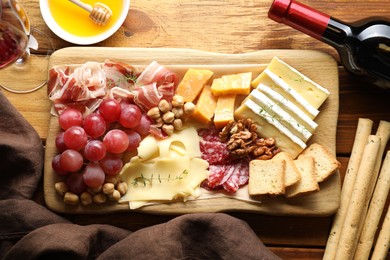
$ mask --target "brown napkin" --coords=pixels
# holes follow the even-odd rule
[[[33,195],[42,176],[44,149],[41,140],[35,131],[8,101],[0,90],[0,247],[0,258],[9,259],[114,259],[266,259],[280,259],[269,251],[245,222],[223,213],[189,214],[177,217],[166,223],[150,227],[134,232],[109,225],[91,225],[83,226],[74,224],[64,218],[59,216],[32,200]]]

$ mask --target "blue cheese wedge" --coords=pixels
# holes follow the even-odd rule
[[[318,115],[319,111],[314,107],[300,94],[286,82],[282,79],[279,74],[276,74],[267,68],[253,81],[252,80],[252,85],[255,89],[261,83],[268,86],[275,91],[281,95],[286,97],[308,116],[313,119]]]
[[[288,113],[293,117],[295,118],[298,123],[299,124],[303,126],[309,131],[314,134],[314,132],[318,126],[318,124],[309,117],[293,103],[287,98],[286,97],[281,95],[267,86],[263,84],[259,84],[257,88],[257,90],[258,90],[263,93],[274,102],[276,103]]]
[[[293,158],[296,158],[306,147],[306,143],[299,138],[295,135],[287,128],[283,125],[270,114],[260,106],[252,100],[248,98],[243,103],[235,112],[235,118],[240,119],[251,118],[257,126],[257,131],[260,136],[267,137],[273,137],[276,141],[278,147],[283,151],[290,153]]]
[[[271,61],[267,67],[267,69],[276,74],[285,82],[289,85],[304,98],[315,108],[318,109],[324,102],[330,94],[328,90],[312,80],[294,68],[278,58],[274,57]]]
[[[269,98],[257,89],[255,89],[250,93],[249,98],[253,101],[268,113],[272,117],[272,121],[277,121],[285,127],[293,134],[301,139],[302,141],[307,142],[310,137],[314,134],[307,129],[301,124],[292,116],[283,109],[280,105]]]

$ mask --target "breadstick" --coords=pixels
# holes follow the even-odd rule
[[[350,199],[353,189],[356,177],[359,167],[368,136],[371,134],[373,122],[372,120],[364,118],[359,118],[356,132],[353,146],[350,158],[345,175],[341,192],[340,205],[338,210],[334,216],[331,231],[330,231],[326,247],[323,258],[323,260],[333,260],[335,256],[337,249],[338,243],[340,238],[342,227],[347,211]]]
[[[381,142],[373,175],[373,180],[370,186],[368,196],[372,196],[370,204],[365,205],[365,210],[368,215],[362,214],[361,220],[359,228],[362,230],[356,250],[355,255],[355,259],[368,259],[371,249],[379,221],[386,201],[387,195],[389,193],[390,183],[390,168],[386,170],[386,168],[390,166],[390,153],[386,153],[386,157],[379,175],[379,171],[381,167],[383,154],[390,136],[390,122],[381,121],[378,128],[376,135],[381,138]]]
[[[358,232],[361,215],[363,211],[367,199],[369,199],[367,195],[375,166],[376,160],[380,145],[380,137],[371,134],[364,149],[361,163],[357,174],[355,183],[348,208],[343,225],[337,250],[335,259],[342,259],[344,260],[353,258],[359,236]]]
[[[387,259],[387,255],[390,247],[390,204],[389,207],[387,211],[387,213],[383,222],[382,227],[378,236],[377,242],[376,242],[373,253],[371,259],[379,260],[383,260]]]

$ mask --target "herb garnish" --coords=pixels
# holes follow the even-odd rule
[[[184,179],[184,177],[188,175],[189,172],[186,168],[180,175],[176,176],[173,178],[172,179],[170,173],[167,178],[162,178],[160,174],[157,175],[157,177],[154,177],[153,173],[150,178],[145,177],[142,173],[141,173],[139,177],[134,178],[132,182],[130,183],[134,186],[138,186],[139,183],[142,183],[144,186],[151,185],[154,180],[158,180],[159,183],[162,183],[162,181],[167,181],[167,182],[175,180],[180,180]]]

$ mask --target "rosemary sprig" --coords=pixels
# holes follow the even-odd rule
[[[155,178],[153,174],[152,174],[150,178],[145,177],[142,172],[139,177],[135,177],[131,183],[133,186],[137,186],[141,183],[145,187],[148,185],[152,185],[152,183],[155,179],[156,180],[160,183],[164,182],[162,181],[167,181],[167,182],[175,180],[181,180],[185,178],[189,173],[187,169],[185,169],[181,174],[176,176],[173,179],[169,173],[168,177],[164,178],[159,174]]]

